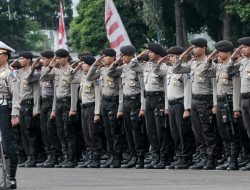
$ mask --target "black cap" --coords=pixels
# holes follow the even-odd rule
[[[55,53],[56,56],[59,57],[68,57],[69,56],[69,52],[65,49],[58,49]]]
[[[244,38],[240,38],[238,41],[238,43],[246,46],[250,46],[250,37],[242,37]]]
[[[82,56],[91,55],[92,57],[93,54],[89,51],[85,51],[78,54],[78,59],[80,60]]]
[[[220,51],[221,52],[229,52],[233,50],[233,43],[227,40],[224,40],[217,42],[214,46],[216,50]]]
[[[192,40],[191,43],[196,46],[201,47],[207,47],[207,40],[203,38],[199,38]]]
[[[19,56],[22,57],[23,57],[27,59],[32,59],[33,58],[33,54],[30,52],[28,51],[24,51],[20,53]]]
[[[163,51],[163,47],[159,44],[155,43],[149,43],[148,45],[148,49],[156,54],[161,55],[162,55]]]
[[[170,47],[168,50],[168,54],[180,55],[181,54],[185,51],[185,48],[178,46],[172,46],[174,47]]]
[[[136,53],[136,48],[135,47],[131,45],[126,45],[128,46],[123,46],[120,48],[120,52],[124,55],[134,55],[135,51]]]
[[[168,51],[165,49],[163,49],[161,56],[162,57],[164,57],[168,55]]]
[[[82,61],[87,64],[90,65],[92,65],[96,60],[94,56],[90,55],[85,55],[87,56],[82,56],[80,59],[80,61]]]
[[[54,52],[52,51],[44,51],[40,53],[42,57],[49,58],[53,58],[54,56]]]
[[[115,50],[111,48],[107,48],[107,49],[102,50],[101,54],[104,55],[112,57],[116,57],[116,51]]]

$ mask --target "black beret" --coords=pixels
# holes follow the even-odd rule
[[[116,57],[116,51],[115,50],[111,48],[107,48],[107,49],[102,50],[101,54],[104,55],[112,57]]]
[[[214,46],[216,50],[220,51],[221,52],[229,52],[233,50],[233,43],[229,41],[225,40],[223,40],[218,42],[214,45]]]
[[[59,57],[68,57],[69,56],[69,52],[65,49],[58,49],[55,53],[56,56]]]
[[[25,52],[22,52],[18,55],[21,57],[23,57],[27,59],[32,59],[33,58],[33,54],[32,53],[28,51],[23,51]]]
[[[120,52],[124,55],[134,55],[135,51],[136,53],[136,48],[135,47],[131,45],[126,45],[128,46],[123,46],[120,48]]]
[[[207,40],[203,38],[199,38],[192,40],[191,43],[196,46],[201,47],[207,47]]]
[[[91,55],[92,57],[93,54],[89,51],[84,51],[86,52],[82,52],[78,54],[78,59],[80,60],[82,56]]]
[[[250,37],[242,37],[244,38],[240,38],[238,41],[238,43],[246,46],[250,46]]]
[[[181,54],[185,51],[185,48],[178,46],[172,46],[174,47],[170,47],[168,50],[168,54],[180,55]]]
[[[156,54],[161,55],[162,55],[163,51],[163,47],[159,44],[155,43],[149,43],[148,45],[148,49]]]
[[[164,57],[168,55],[168,51],[165,49],[163,49],[161,56],[162,57]]]
[[[40,53],[42,57],[49,58],[53,58],[54,56],[54,52],[52,51],[44,51]]]
[[[83,62],[89,65],[92,65],[96,60],[94,56],[90,55],[85,55],[87,56],[82,56],[80,59],[80,61],[85,61]]]

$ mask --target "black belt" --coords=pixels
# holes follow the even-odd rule
[[[53,101],[53,96],[50,96],[46,97],[42,97],[42,101],[45,102]]]
[[[218,103],[219,102],[223,102],[232,101],[232,94],[229,94],[225,95],[218,95],[217,98]]]
[[[183,104],[184,100],[183,96],[182,98],[178,98],[173,100],[168,100],[169,105]]]
[[[31,99],[26,99],[22,100],[20,104],[21,106],[26,105],[33,105],[33,98]]]
[[[194,94],[192,94],[192,99],[198,100],[202,101],[209,100],[213,99],[213,96],[211,95],[204,95],[198,94],[200,95]]]
[[[250,92],[246,93],[241,93],[241,98],[244,99],[249,99],[250,97]]]
[[[147,95],[149,97],[162,96],[164,97],[164,92],[160,91],[144,91],[145,98]]]
[[[123,99],[125,100],[129,100],[133,101],[134,100],[140,100],[140,98],[141,94],[137,94],[133,95],[123,95]]]
[[[61,98],[57,98],[56,101],[59,102],[66,102],[64,103],[69,102],[71,101],[71,97],[65,97]]]
[[[102,95],[102,98],[103,100],[112,102],[115,101],[119,101],[119,96],[108,96]]]
[[[95,102],[91,102],[89,103],[81,104],[81,108],[85,108],[94,106],[95,104]]]

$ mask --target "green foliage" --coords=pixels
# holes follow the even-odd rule
[[[227,6],[226,7],[229,12],[233,14],[237,14],[240,18],[243,23],[247,23],[249,21],[250,17],[250,2],[247,0],[229,0],[229,2]]]

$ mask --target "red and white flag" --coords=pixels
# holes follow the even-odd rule
[[[61,48],[68,50],[68,48],[66,34],[63,15],[63,10],[62,1],[60,0],[60,9],[59,22],[59,26],[58,41],[58,49]]]
[[[113,0],[105,0],[105,21],[107,33],[107,37],[110,43],[110,48],[111,48],[115,49],[118,54],[120,53],[120,47],[126,45],[131,45],[131,42],[125,29],[121,19],[115,6],[113,2]]]

